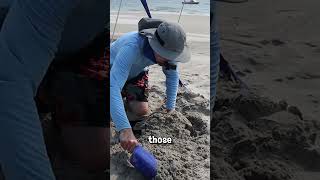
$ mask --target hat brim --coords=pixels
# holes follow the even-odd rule
[[[185,45],[183,50],[181,53],[169,50],[164,48],[157,39],[155,35],[156,28],[151,28],[153,29],[145,29],[139,32],[144,35],[148,38],[148,40],[150,45],[153,50],[162,57],[167,59],[170,61],[185,63],[191,60],[191,55],[189,47],[186,45]]]

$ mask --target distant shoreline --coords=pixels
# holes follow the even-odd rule
[[[151,14],[169,15],[178,15],[180,14],[180,10],[179,12],[165,11],[152,11],[151,9]],[[185,11],[183,11],[182,14],[184,16],[189,16],[193,15],[202,16],[210,16],[209,11],[207,15],[207,13],[203,13],[197,12],[192,13]],[[120,10],[120,13],[131,14],[138,14],[145,13],[145,11],[132,11]],[[116,15],[118,11],[112,10],[110,11],[110,15]]]
[[[196,15],[188,15],[182,14],[180,21],[180,23],[185,29],[185,30],[189,35],[189,39],[195,40],[201,42],[205,42],[209,41],[210,37],[209,35],[210,33],[210,16]],[[123,33],[137,30],[137,25],[139,21],[142,17],[147,17],[146,13],[144,12],[133,12],[133,13],[123,11],[125,12],[120,12],[117,29],[116,29],[115,33]],[[153,18],[157,18],[162,19],[173,22],[177,22],[179,14],[167,13],[152,13],[153,17]],[[110,15],[110,25],[111,31],[112,33],[113,29],[116,19],[117,14],[115,13]]]

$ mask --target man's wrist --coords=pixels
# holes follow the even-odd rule
[[[166,112],[169,113],[173,112],[175,109],[173,108],[171,109],[166,109]]]
[[[128,123],[127,123],[123,125],[118,125],[118,127],[116,123],[115,122],[116,131],[119,132],[125,129],[131,129],[132,128],[128,120]]]
[[[132,128],[125,128],[123,129],[122,129],[118,132],[122,133],[124,132],[128,132],[132,131]]]

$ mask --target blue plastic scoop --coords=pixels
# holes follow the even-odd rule
[[[130,163],[140,172],[146,177],[152,179],[157,175],[157,161],[155,157],[149,152],[142,147],[142,146],[139,145],[135,147],[130,158]]]

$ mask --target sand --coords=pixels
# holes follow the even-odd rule
[[[269,97],[264,97],[253,89],[241,91],[239,85],[220,78],[219,85],[218,97],[211,124],[211,176],[216,179],[239,179],[248,180],[252,179],[281,180],[301,179],[301,177],[306,175],[305,171],[314,173],[315,177],[317,172],[320,172],[320,122],[300,114],[299,108],[293,106],[282,100],[278,102],[272,101]],[[319,177],[320,173],[316,176]]]
[[[178,95],[176,112],[170,114],[162,113],[161,107],[165,96],[165,78],[160,66],[151,66],[149,82],[150,86],[149,104],[152,114],[147,118],[145,131],[138,139],[141,144],[157,158],[158,166],[158,174],[156,179],[209,179],[210,164],[209,123],[210,119],[209,98],[209,60],[210,56],[209,43],[209,16],[182,16],[181,23],[187,33],[187,40],[192,52],[192,58],[191,62],[179,65],[179,69],[181,80],[187,85],[187,89],[181,89]],[[143,179],[143,176],[126,162],[131,155],[123,151],[119,144],[111,146],[111,164],[110,175],[112,180],[134,179]],[[138,20],[145,15],[141,13],[123,13],[120,17],[116,32],[117,36],[130,31],[136,30]],[[170,137],[174,140],[172,144],[150,144],[147,139],[149,136],[164,137]],[[170,21],[177,21],[177,14],[154,14],[154,18],[163,18]],[[115,14],[111,18],[111,22],[114,22]],[[113,23],[110,28],[113,29]]]
[[[270,1],[257,0],[239,4],[218,3],[218,11],[219,29],[221,33],[222,52],[225,57],[232,65],[239,77],[249,86],[249,90],[245,90],[235,83],[230,82],[223,78],[219,80],[217,100],[214,114],[211,120],[211,178],[224,180],[229,179],[249,180],[253,179],[276,180],[292,179],[297,180],[315,180],[320,179],[320,126],[319,111],[320,87],[319,70],[320,64],[319,57],[320,40],[318,34],[320,27],[318,16],[319,1],[314,0],[300,1],[296,0]]]
[[[217,3],[219,27],[221,34],[222,51],[224,55],[232,64],[238,73],[250,86],[258,89],[262,94],[267,96],[274,100],[283,99],[294,105],[299,106],[303,112],[311,116],[316,117],[320,117],[320,78],[319,74],[320,60],[320,37],[318,33],[320,29],[319,13],[318,9],[320,2],[316,0],[308,0],[304,1],[294,0],[281,0],[283,1],[271,0],[267,1],[261,0],[247,1],[249,2],[237,4]]]
[[[161,100],[164,95],[158,86],[155,85],[151,87],[150,102],[152,102],[150,105],[154,113],[147,119],[145,132],[138,138],[139,142],[149,151],[152,152],[157,159],[158,165],[158,174],[156,179],[209,179],[210,164],[209,129],[208,122],[210,113],[208,100],[202,96],[198,94],[184,92],[179,95],[177,102],[178,110],[171,114],[163,113],[158,108],[162,101]],[[119,145],[114,145],[111,149],[111,167],[110,171],[111,179],[143,179],[143,176],[133,168],[130,168],[126,160],[131,156],[129,154],[125,153]],[[168,137],[172,138],[173,144],[150,144],[147,139],[149,136],[164,137]]]

